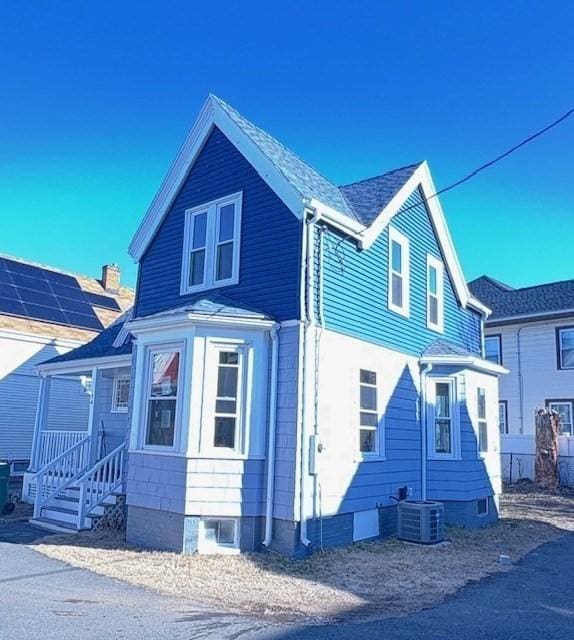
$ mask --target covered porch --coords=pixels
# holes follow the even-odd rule
[[[123,484],[123,471],[128,423],[130,388],[131,354],[91,359],[48,363],[38,366],[41,381],[36,415],[31,463],[24,477],[23,499],[35,506],[34,517],[55,521],[61,519],[78,529],[83,528],[90,511],[111,493],[121,491]],[[76,390],[64,399],[55,390],[62,379],[68,380],[68,388]],[[72,422],[69,418],[70,414],[76,417]]]

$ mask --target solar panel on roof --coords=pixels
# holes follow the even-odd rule
[[[12,315],[26,316],[27,314],[22,303],[17,300],[2,298],[0,298],[0,313],[4,313]]]
[[[52,293],[50,286],[47,281],[38,278],[34,278],[29,276],[16,273],[11,273],[12,280],[17,287],[22,288],[35,290],[40,291],[48,292]]]
[[[19,300],[18,292],[15,286],[1,282],[0,283],[0,297]]]
[[[86,296],[91,303],[97,306],[117,311],[121,310],[117,302],[114,298],[93,293],[89,292],[86,292]]]
[[[95,330],[101,330],[104,328],[101,322],[98,317],[94,314],[90,316],[71,312],[66,312],[66,316],[68,319],[69,324]]]
[[[45,279],[49,281],[53,286],[53,284],[64,285],[76,289],[80,289],[80,285],[75,277],[57,272],[50,271],[43,269]]]
[[[28,313],[28,317],[32,317],[36,319],[40,319],[61,324],[68,324],[68,320],[62,311],[58,309],[46,307],[45,306],[27,303],[23,304]]]

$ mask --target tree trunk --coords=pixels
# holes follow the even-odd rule
[[[559,482],[558,475],[558,449],[559,415],[557,412],[546,410],[538,410],[535,415],[536,435],[535,480],[536,484],[545,489],[554,490],[558,487]]]

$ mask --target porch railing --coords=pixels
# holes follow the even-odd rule
[[[43,506],[52,498],[71,485],[87,471],[90,463],[90,450],[91,436],[85,436],[75,444],[55,458],[34,475],[31,480],[36,486],[36,490],[34,506],[34,518],[39,517]]]
[[[86,437],[86,431],[56,430],[47,430],[41,432],[35,458],[33,461],[33,470],[40,470],[56,458]]]
[[[121,487],[123,482],[123,474],[126,443],[123,443],[99,461],[77,480],[76,485],[80,487],[79,502],[78,528],[84,527],[85,519],[95,507]]]

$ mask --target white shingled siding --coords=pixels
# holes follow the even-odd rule
[[[9,331],[0,331],[0,459],[13,460],[28,460],[30,456],[39,385],[39,380],[34,366],[73,348],[72,342],[63,344],[32,335]],[[57,380],[52,387],[53,409],[48,427],[61,429],[86,428],[87,420],[87,397],[76,380]]]

